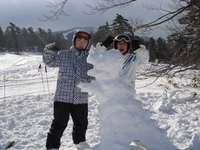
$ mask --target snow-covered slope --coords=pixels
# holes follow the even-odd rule
[[[31,150],[35,149],[40,150],[45,150],[45,146],[46,136],[50,126],[52,117],[52,106],[57,76],[57,68],[48,68],[47,75],[44,71],[44,65],[42,62],[42,56],[38,54],[23,54],[19,56],[7,53],[0,53],[0,74],[1,78],[0,91],[0,150],[3,150],[10,141],[15,141],[16,143],[10,150]],[[137,99],[142,102],[142,106],[149,111],[152,116],[158,123],[158,125],[166,131],[168,137],[177,148],[182,149],[191,145],[194,138],[195,143],[189,150],[199,150],[200,122],[200,92],[199,88],[193,88],[189,86],[181,88],[176,88],[171,86],[166,78],[161,78],[151,85],[146,87],[144,85],[154,80],[153,76],[152,78],[145,79],[138,78],[136,82]],[[95,96],[91,94],[89,98],[89,124],[87,134],[87,140],[94,150],[99,147],[100,137],[100,130],[98,108],[99,102]],[[61,150],[70,150],[74,149],[71,137],[72,123],[71,121],[63,136]],[[184,73],[182,78],[177,77],[173,81],[179,83],[181,82],[185,84],[190,82],[189,79],[195,75],[199,75],[200,71],[192,70]],[[41,71],[37,69],[40,64],[42,64],[42,71],[45,91],[44,92],[41,76]],[[117,120],[113,120],[113,124],[119,122],[120,118]],[[3,76],[6,75],[6,82],[3,81]],[[47,76],[49,85],[50,92],[48,91]],[[135,108],[135,111],[140,111],[140,109]],[[194,97],[193,97],[194,93],[198,94]],[[166,91],[166,86],[168,87]]]

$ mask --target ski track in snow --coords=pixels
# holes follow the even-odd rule
[[[1,77],[0,92],[0,150],[3,150],[9,142],[14,141],[17,143],[9,150],[31,150],[35,149],[40,150],[45,150],[45,146],[46,136],[51,123],[53,110],[52,108],[53,100],[57,77],[57,69],[53,68],[48,68],[49,85],[50,89],[50,96],[47,87],[46,76],[42,62],[42,56],[34,54],[24,54],[19,56],[6,53],[0,53],[0,73]],[[143,103],[144,108],[152,112],[152,118],[157,120],[159,126],[167,131],[168,136],[175,146],[179,148],[179,149],[187,147],[191,144],[191,141],[195,134],[200,135],[200,92],[199,87],[197,88],[186,87],[181,89],[172,87],[170,89],[167,93],[161,88],[156,85],[162,84],[167,84],[166,78],[161,78],[150,86],[136,89],[137,93],[137,99]],[[89,124],[87,132],[87,140],[94,150],[97,149],[100,141],[99,132],[98,101],[96,97],[91,94],[89,100]],[[73,150],[74,148],[71,138],[72,124],[70,120],[68,127],[64,133],[60,150]],[[153,80],[150,77],[149,79],[136,81],[136,86],[141,87],[147,83],[149,83]],[[46,95],[44,97],[43,86],[41,80],[41,73],[38,69],[39,64],[42,64],[45,91]],[[186,75],[185,80],[195,74],[200,74],[200,71],[189,71],[184,74]],[[4,100],[4,86],[3,75],[6,75],[6,96]],[[191,95],[192,92],[196,92],[197,95],[194,99]],[[180,80],[178,77],[176,81]]]

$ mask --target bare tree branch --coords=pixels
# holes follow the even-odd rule
[[[90,12],[89,13],[85,12],[83,12],[89,15],[92,15],[98,13],[104,13],[108,10],[116,7],[120,7],[123,8],[129,5],[133,2],[137,0],[102,0],[105,2],[103,3],[98,3],[94,6],[91,5],[87,3],[85,3],[86,6],[90,8]]]
[[[180,14],[191,6],[191,2],[190,4],[186,5],[188,6],[182,7],[174,11],[170,12],[169,12],[165,14],[153,21],[149,23],[141,25],[135,27],[134,30],[137,30],[142,29],[144,33],[145,32],[149,30],[152,30],[151,27],[154,27],[162,24],[169,21],[170,20],[171,20]]]
[[[65,13],[64,8],[65,6],[68,1],[69,0],[62,0],[60,3],[56,2],[51,2],[47,7],[51,9],[50,12],[52,15],[49,16],[44,14],[44,18],[46,19],[42,19],[38,18],[39,20],[45,22],[49,20],[56,20],[60,18],[60,16],[64,15],[65,16],[69,16]]]

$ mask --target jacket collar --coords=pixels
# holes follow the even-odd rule
[[[88,54],[88,50],[79,50],[74,47],[73,45],[70,49],[70,51],[71,49],[73,53],[77,56],[84,56]]]

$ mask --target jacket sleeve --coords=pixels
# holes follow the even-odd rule
[[[138,63],[136,67],[137,67],[137,69],[142,67],[146,65],[149,61],[149,49],[148,51],[144,45],[140,45],[140,48],[137,50],[135,52],[138,58]]]
[[[55,52],[49,50],[45,48],[43,54],[43,62],[49,67],[59,67],[60,61],[60,57],[58,52],[58,54]]]
[[[100,53],[107,50],[108,49],[104,46],[103,46],[101,42],[98,42],[94,50],[96,53]]]

